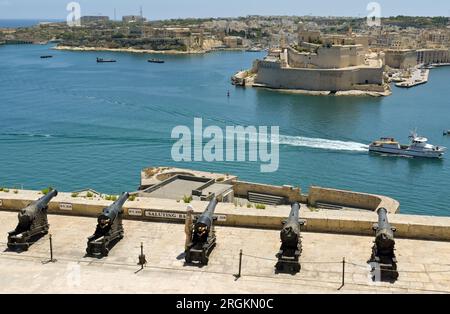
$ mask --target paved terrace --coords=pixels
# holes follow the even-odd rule
[[[124,221],[125,238],[112,249],[109,256],[101,260],[84,257],[87,237],[93,233],[96,223],[95,218],[48,215],[53,238],[56,263],[43,264],[49,257],[49,242],[47,236],[34,244],[28,252],[18,253],[6,251],[6,233],[16,227],[18,214],[11,212],[0,212],[0,232],[4,237],[0,239],[0,293],[106,293],[110,292],[127,293],[321,293],[423,293],[450,292],[450,243],[413,240],[397,240],[397,249],[400,277],[395,284],[386,283],[374,284],[368,278],[369,271],[366,262],[371,253],[372,237],[313,233],[303,233],[302,271],[295,276],[274,273],[274,256],[279,248],[279,231],[228,227],[216,227],[218,244],[211,256],[209,265],[202,268],[185,265],[181,255],[184,244],[184,225],[159,222]],[[149,264],[143,271],[135,273],[139,268],[136,264],[142,240]],[[233,275],[238,271],[238,256],[240,248],[244,250],[243,267],[243,277],[236,281]],[[346,266],[346,284],[340,291],[342,262],[344,255],[348,262]]]

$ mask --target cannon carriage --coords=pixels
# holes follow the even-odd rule
[[[48,194],[33,202],[18,213],[18,224],[14,231],[8,232],[8,240],[7,245],[8,249],[25,251],[35,242],[41,237],[47,234],[49,230],[48,218],[47,217],[48,204],[59,193],[55,190],[51,190]]]
[[[209,261],[209,257],[216,244],[216,237],[214,227],[214,222],[216,219],[214,216],[214,212],[218,202],[215,196],[210,202],[203,214],[194,221],[192,237],[190,242],[186,251],[185,259],[186,263],[190,264],[194,262],[197,262],[202,265],[207,265]]]
[[[281,246],[279,251],[276,255],[278,260],[275,266],[276,272],[298,273],[301,268],[299,261],[300,256],[302,252],[301,227],[306,224],[306,220],[300,220],[299,217],[300,206],[298,202],[291,205],[291,211],[289,217],[284,223],[283,228],[280,233]]]
[[[129,193],[123,193],[113,204],[103,210],[102,214],[98,217],[96,229],[93,235],[88,238],[87,247],[86,252],[87,256],[98,257],[103,257],[108,256],[110,250],[114,244],[121,240],[124,236],[124,231],[122,222],[123,208],[124,203],[129,199]]]
[[[399,275],[397,269],[397,259],[395,253],[395,242],[394,233],[396,232],[396,228],[391,226],[388,220],[386,208],[380,208],[378,211],[378,222],[372,226],[375,233],[375,240],[372,249],[372,254],[368,263],[372,265],[372,271],[374,272],[379,271],[380,280],[397,280]],[[373,273],[373,279],[376,280],[376,273]]]

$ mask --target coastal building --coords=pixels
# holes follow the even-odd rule
[[[254,75],[253,85],[267,88],[322,92],[347,92],[352,91],[385,95],[390,93],[389,87],[385,82],[384,70],[385,66],[384,53],[369,53],[368,47],[369,37],[356,37],[351,31],[346,35],[321,36],[320,31],[311,31],[305,28],[303,23],[298,24],[298,44],[294,46],[282,43],[280,49],[272,49],[264,60],[256,60],[251,71]],[[356,44],[360,41],[364,44]]]
[[[321,32],[318,30],[310,30],[306,28],[303,22],[299,22],[298,27],[298,41],[299,43],[304,42],[312,43],[316,43],[320,42],[321,36]]]
[[[80,20],[82,25],[83,24],[104,23],[109,21],[109,17],[107,16],[82,16]]]
[[[127,16],[123,16],[122,18],[122,22],[127,23],[142,23],[146,22],[146,18],[139,15],[129,15]]]
[[[225,36],[223,40],[224,43],[227,48],[242,48],[243,46],[243,38],[238,36]]]
[[[421,49],[417,51],[417,63],[422,64],[430,64],[437,63],[435,64],[446,63],[450,63],[450,50],[448,49],[443,48],[439,49]]]
[[[415,50],[411,50],[407,49],[399,50],[387,49],[389,50],[385,50],[385,59],[386,65],[392,68],[399,69],[406,69],[411,68],[417,65],[417,53]]]
[[[278,57],[269,56],[263,60],[257,60],[254,64],[253,70],[256,75],[254,82],[256,86],[280,89],[290,89],[312,91],[328,91],[332,92],[345,91],[360,91],[386,93],[388,89],[384,81],[384,64],[382,54],[376,54],[369,58],[364,55],[362,46],[358,45],[334,46],[320,46],[316,52],[300,52],[290,47],[283,50]]]

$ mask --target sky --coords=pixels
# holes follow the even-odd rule
[[[137,15],[141,5],[145,17],[150,20],[195,17],[231,17],[251,15],[286,15],[347,16],[363,17],[368,15],[367,6],[372,1],[368,0],[275,0],[144,0],[77,0],[81,8],[81,15],[107,15],[113,18],[115,7],[118,19],[123,15]],[[70,0],[0,0],[0,19],[60,19],[65,20],[68,13],[66,7]],[[450,16],[450,0],[442,0],[423,1],[415,0],[377,0],[381,7],[381,16],[405,15],[416,16]]]

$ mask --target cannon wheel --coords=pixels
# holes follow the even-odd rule
[[[208,256],[205,255],[207,254],[204,254],[201,259],[201,263],[206,266],[207,265],[208,265],[209,260]]]
[[[187,250],[186,252],[185,259],[186,263],[191,264],[192,262],[191,253],[190,255],[190,250]]]
[[[101,254],[106,257],[106,255],[107,257],[109,253],[109,249],[105,246],[104,246],[101,251]]]

